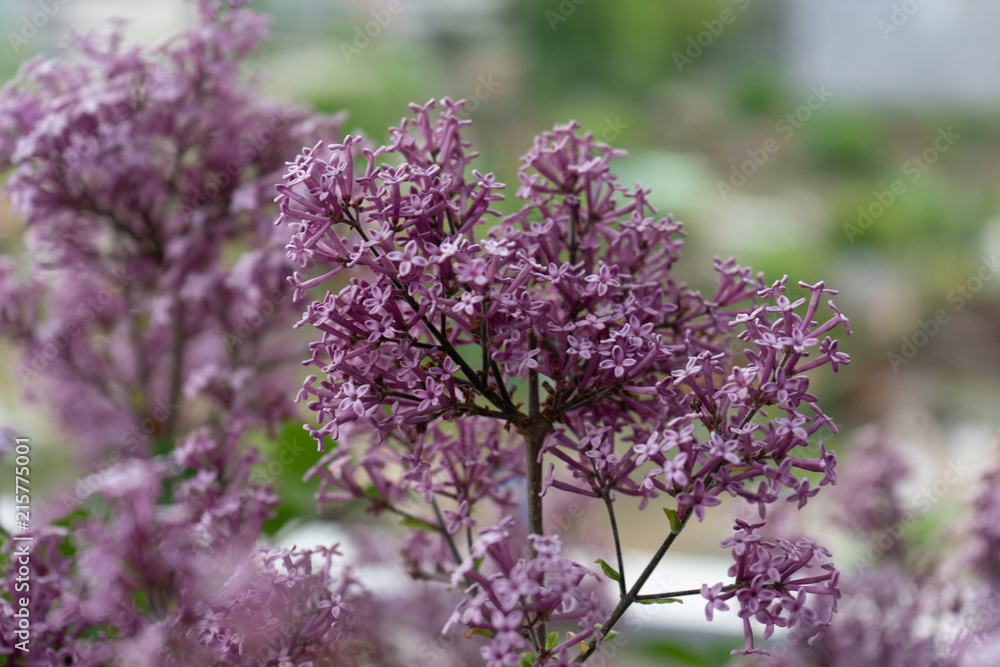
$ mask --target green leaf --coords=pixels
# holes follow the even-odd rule
[[[405,517],[399,522],[403,525],[420,530],[432,531],[433,532],[439,532],[439,528],[436,526],[426,521],[420,519],[409,517]]]
[[[158,438],[153,445],[153,450],[154,456],[165,456],[172,452],[175,448],[176,442],[175,438]]]
[[[520,667],[532,667],[536,659],[535,655],[532,653],[522,653]]]
[[[598,559],[594,562],[600,564],[601,567],[605,575],[610,578],[617,582],[621,582],[621,577],[619,573],[602,559]]]
[[[636,600],[641,604],[648,605],[659,604],[682,603],[684,602],[683,599],[677,598],[664,598],[660,599],[656,599]]]
[[[494,638],[495,634],[494,632],[484,628],[475,628],[470,630],[466,633],[466,637],[469,638],[472,636],[477,635],[483,636],[491,639]]]
[[[664,511],[670,523],[671,529],[673,533],[678,533],[681,529],[681,522],[678,515],[678,511],[665,508],[664,507]]]
[[[559,632],[554,631],[548,634],[546,645],[546,649],[552,649],[559,644]]]

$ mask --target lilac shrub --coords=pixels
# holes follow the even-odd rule
[[[0,91],[0,168],[11,167],[6,188],[17,212],[24,216],[30,265],[18,268],[11,259],[0,259],[0,331],[24,351],[16,375],[21,387],[53,408],[67,430],[75,433],[85,461],[114,450],[148,456],[152,444],[178,436],[206,419],[204,406],[212,406],[214,414],[272,424],[291,415],[289,398],[277,376],[287,371],[285,321],[293,309],[285,279],[289,266],[279,250],[283,242],[273,228],[272,190],[286,159],[317,133],[336,133],[338,121],[280,103],[264,101],[242,68],[264,34],[266,22],[260,14],[200,0],[201,23],[154,49],[125,43],[120,25],[105,33],[74,34],[68,42],[79,56],[61,61],[37,57]]]
[[[247,429],[273,425],[292,414],[292,402],[279,381],[291,361],[287,358],[288,264],[273,226],[272,189],[283,168],[284,155],[299,148],[315,131],[336,132],[337,121],[261,100],[254,86],[244,80],[242,65],[263,33],[263,18],[254,13],[203,0],[197,4],[204,23],[153,49],[124,45],[120,29],[70,38],[80,56],[69,61],[34,59],[0,93],[0,164],[10,168],[7,190],[25,221],[30,261],[26,278],[14,260],[0,262],[0,332],[21,346],[24,356],[16,377],[67,426],[67,451],[86,462],[111,449],[90,485],[58,507],[35,507],[31,542],[14,542],[0,530],[0,655],[11,665],[273,665],[336,664],[381,660],[377,606],[348,572],[337,574],[336,548],[274,550],[261,542],[261,528],[278,503],[272,489],[249,481],[258,454],[246,442]],[[30,640],[20,647],[14,610],[24,596],[29,600]],[[152,440],[171,454],[153,456]],[[41,521],[45,513],[59,517],[49,526]]]
[[[293,279],[297,297],[321,285],[329,291],[308,305],[299,325],[312,327],[316,336],[306,363],[316,368],[298,395],[317,415],[309,429],[325,454],[311,473],[320,478],[320,502],[364,499],[376,513],[395,513],[414,529],[407,557],[416,576],[449,580],[467,590],[454,620],[494,638],[482,652],[489,665],[519,664],[518,650],[534,655],[523,664],[569,664],[566,639],[546,636],[547,622],[576,618],[576,632],[591,639],[573,664],[584,662],[632,603],[651,603],[700,591],[639,595],[642,587],[693,515],[699,519],[726,494],[756,506],[763,521],[768,505],[784,498],[800,507],[835,478],[835,455],[816,440],[833,424],[810,393],[808,372],[849,363],[831,334],[848,321],[829,300],[830,316],[820,317],[828,287],[799,283],[803,299],[787,295],[787,277],[769,285],[733,260],[715,260],[716,284],[710,296],[690,288],[675,275],[683,231],[673,217],[657,218],[641,185],[631,189],[617,183],[610,161],[624,155],[568,123],[542,134],[522,160],[517,194],[524,206],[505,218],[493,207],[504,186],[472,166],[476,155],[462,136],[461,102],[420,105],[392,132],[389,145],[373,148],[358,136],[306,148],[290,165],[278,195],[281,222],[294,231],[287,253],[300,267]],[[750,621],[755,618],[769,632],[807,618],[823,629],[836,608],[839,578],[826,550],[807,539],[796,544],[760,541],[747,523],[722,545],[734,552],[733,583],[704,588],[709,613],[734,598],[746,623],[746,653],[757,652]],[[544,497],[554,491],[598,499],[607,507],[618,567],[603,565],[621,593],[615,609],[599,613],[579,587],[583,567],[554,554],[555,535],[544,537]],[[642,573],[626,578],[613,506],[617,493],[669,506],[662,545]],[[509,526],[519,496],[527,504],[527,540],[515,544]],[[524,476],[528,494],[517,496],[510,482]],[[748,347],[744,359],[730,349],[735,336]],[[810,611],[812,601],[826,598],[822,613]]]

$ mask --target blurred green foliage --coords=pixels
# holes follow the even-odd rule
[[[251,479],[269,484],[279,491],[279,503],[274,516],[263,525],[263,532],[267,535],[273,535],[294,520],[316,516],[316,504],[314,496],[319,484],[318,480],[302,481],[306,471],[314,465],[318,457],[316,442],[299,422],[287,422],[276,439],[266,439],[261,445],[262,460],[255,464]]]
[[[640,99],[650,86],[658,85],[664,76],[679,75],[673,53],[684,51],[687,39],[706,29],[702,22],[716,19],[723,9],[737,10],[730,0],[709,0],[699,3],[669,1],[652,3],[641,0],[623,0],[613,3],[573,0],[550,0],[540,3],[529,0],[516,0],[510,4],[509,20],[521,30],[526,59],[538,65],[532,69],[533,92],[538,100],[552,100],[581,88],[594,87],[613,98]],[[726,26],[726,31],[739,29],[738,21]]]
[[[638,652],[641,656],[656,661],[649,663],[665,667],[716,667],[728,664],[732,658],[730,654],[734,646],[738,646],[741,639],[737,638],[723,640],[695,642],[688,636],[669,639],[663,639],[642,644]]]

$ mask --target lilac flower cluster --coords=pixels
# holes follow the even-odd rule
[[[822,613],[819,618],[803,616],[802,629],[788,634],[783,653],[766,661],[750,663],[776,667],[791,666],[844,667],[860,664],[877,664],[892,667],[975,667],[993,664],[1000,641],[1000,590],[996,576],[995,517],[998,495],[996,462],[984,472],[970,507],[942,531],[928,535],[915,524],[921,511],[928,509],[921,501],[908,503],[900,487],[912,473],[901,452],[884,429],[868,428],[858,431],[850,444],[844,478],[849,480],[823,509],[863,542],[855,571],[843,577],[840,601],[829,599],[814,608]],[[837,620],[818,641],[803,641],[827,621],[826,609],[837,603]]]
[[[735,597],[740,607],[739,616],[743,619],[747,644],[740,654],[768,652],[754,646],[750,623],[751,617],[765,626],[764,639],[768,638],[776,627],[793,627],[801,617],[818,629],[811,641],[819,639],[831,622],[840,596],[839,573],[827,559],[832,554],[809,538],[801,538],[794,544],[785,539],[766,540],[753,532],[766,524],[762,523],[750,524],[737,518],[734,536],[723,541],[722,546],[730,549],[735,561],[728,574],[735,579],[735,583],[724,587],[721,582],[711,587],[703,585],[700,594],[708,600],[705,616],[711,621],[714,609],[727,610],[726,601]],[[828,596],[829,604],[821,605],[822,617],[815,607],[806,604],[812,596]]]
[[[506,517],[499,525],[482,530],[469,555],[452,573],[452,584],[457,585],[464,580],[472,582],[466,591],[467,598],[461,602],[444,629],[445,633],[453,623],[460,623],[476,631],[485,631],[494,641],[480,650],[489,667],[500,667],[522,664],[522,655],[530,652],[530,646],[523,636],[524,631],[535,637],[535,644],[544,645],[531,664],[535,667],[548,665],[570,667],[570,651],[579,643],[595,635],[602,619],[599,595],[580,586],[587,577],[597,578],[591,570],[561,556],[562,544],[558,537],[529,536],[537,556],[530,559],[514,559],[510,549],[512,518]],[[557,633],[551,640],[543,638],[545,622],[575,621],[581,632],[560,642]],[[486,576],[475,564],[476,559],[488,559],[498,571]]]
[[[266,201],[285,153],[296,150],[313,130],[336,131],[336,122],[260,101],[253,87],[241,83],[241,65],[263,34],[263,18],[207,0],[198,3],[203,23],[154,50],[123,46],[121,32],[75,36],[71,41],[82,57],[67,61],[33,60],[0,93],[0,164],[13,167],[7,189],[25,219],[32,264],[26,281],[13,261],[0,263],[0,332],[20,344],[25,356],[18,376],[68,425],[70,451],[86,461],[102,450],[117,450],[81,502],[64,506],[52,526],[36,521],[30,557],[30,591],[19,586],[15,542],[5,539],[0,556],[0,656],[18,665],[196,664],[299,665],[378,661],[383,653],[369,597],[348,574],[333,577],[335,548],[274,550],[260,544],[262,526],[278,502],[273,490],[249,481],[257,451],[246,444],[248,430],[290,415],[291,402],[274,375],[291,361],[280,356],[283,333],[270,331],[290,306],[284,279],[288,270]],[[32,638],[28,652],[14,646],[14,600],[28,598]],[[172,450],[169,457],[152,457],[151,439]],[[47,513],[40,498],[35,517]]]
[[[346,610],[362,593],[350,577],[333,580],[330,572],[335,549],[273,550],[257,547],[257,535],[277,501],[271,490],[246,483],[255,455],[237,453],[238,432],[218,441],[201,430],[184,441],[174,452],[173,461],[130,459],[110,470],[91,500],[75,510],[66,521],[69,529],[42,529],[32,560],[32,621],[34,650],[20,657],[22,665],[52,665],[71,657],[73,664],[96,665],[116,660],[129,664],[143,664],[153,655],[164,665],[213,664],[299,664],[311,658],[330,655],[351,645],[376,646],[369,638],[334,641],[342,635],[359,633]],[[15,565],[5,567],[1,578],[4,592],[14,596]],[[4,638],[13,637],[14,616],[4,612],[1,624]],[[3,644],[0,653],[13,654],[13,646]],[[0,596],[0,606],[11,612],[9,601]],[[166,492],[171,503],[160,502]]]
[[[66,60],[33,59],[0,92],[0,168],[12,167],[6,189],[26,224],[31,266],[17,267],[11,259],[0,259],[0,334],[13,339],[23,351],[17,377],[25,390],[54,407],[65,427],[78,435],[85,459],[112,448],[147,455],[152,443],[179,435],[201,418],[192,416],[194,400],[209,399],[218,412],[271,424],[291,415],[290,402],[274,376],[283,365],[284,319],[291,309],[286,282],[288,264],[272,224],[271,189],[280,176],[285,156],[296,151],[318,131],[336,134],[338,123],[286,105],[262,101],[256,87],[247,82],[241,68],[266,30],[263,16],[200,0],[201,23],[156,48],[125,45],[120,24],[105,33],[75,34],[68,40],[79,56]]]
[[[292,163],[279,190],[280,221],[294,229],[288,255],[307,271],[293,276],[297,296],[319,285],[340,286],[308,305],[301,322],[317,332],[307,364],[317,367],[299,394],[318,418],[309,429],[323,450],[331,440],[340,440],[311,472],[321,479],[320,501],[365,498],[373,510],[407,514],[401,507],[410,493],[420,494],[434,514],[413,518],[440,538],[436,549],[420,534],[413,543],[456,566],[464,560],[453,534],[466,527],[466,550],[472,549],[471,528],[484,511],[503,516],[511,500],[506,484],[523,469],[528,487],[528,533],[544,534],[542,497],[550,488],[605,500],[614,527],[613,492],[640,497],[643,505],[664,495],[676,500],[679,526],[669,534],[658,561],[692,514],[699,518],[726,493],[757,505],[761,516],[782,496],[801,507],[824,485],[835,482],[835,455],[820,442],[815,457],[804,454],[825,427],[837,432],[808,389],[808,372],[826,365],[835,371],[849,360],[831,334],[848,320],[828,301],[832,316],[818,317],[825,295],[837,293],[823,284],[798,283],[806,298],[789,298],[785,277],[769,286],[732,260],[716,260],[717,282],[710,297],[688,287],[673,273],[681,248],[681,227],[670,217],[657,219],[641,185],[629,190],[617,183],[609,162],[623,155],[569,124],[542,134],[523,159],[518,194],[525,206],[483,231],[503,186],[471,166],[475,155],[461,136],[460,102],[412,106],[414,114],[393,131],[391,144],[373,149],[358,137],[307,149]],[[603,628],[606,632],[636,598],[649,569],[628,592],[622,576],[622,602]],[[789,576],[820,552],[817,547],[797,566],[799,555],[784,555]],[[736,334],[750,347],[742,364],[728,346]],[[836,578],[829,569],[824,591],[836,595]],[[780,618],[792,626],[801,612],[796,611]],[[471,468],[470,451],[486,463]],[[753,589],[770,602],[773,590]],[[519,437],[500,437],[501,428]]]

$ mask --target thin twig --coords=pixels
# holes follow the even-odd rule
[[[661,600],[663,599],[676,598],[701,594],[701,588],[696,589],[691,589],[667,593],[640,595],[635,598],[637,602]],[[722,587],[721,592],[728,592],[736,589],[738,585],[734,583]]]
[[[432,499],[431,504],[439,523],[441,533],[445,538],[455,559],[456,565],[460,565],[463,561],[463,560],[451,535],[448,531],[446,525],[444,518],[436,499]]]
[[[637,581],[621,600],[607,620],[602,626],[600,632],[602,636],[606,636],[629,607],[640,598],[639,592],[665,555],[678,535],[682,532],[694,511],[688,506],[677,530],[671,532],[649,562]],[[741,422],[739,430],[743,429],[760,410],[763,404],[755,400],[750,410]],[[576,662],[585,662],[593,653],[596,647],[596,638],[588,643],[588,648],[576,657]],[[712,476],[723,466],[720,461],[707,476],[706,492],[714,487]],[[789,356],[787,352],[782,359],[776,366],[772,376],[776,374],[778,369],[784,366]],[[662,599],[659,595],[652,596],[642,596],[646,599]],[[731,439],[737,438],[739,434],[734,434]]]
[[[454,347],[448,339],[446,332],[439,329],[427,319],[426,315],[421,315],[420,320],[431,333],[445,353],[455,361],[476,389],[502,412],[508,412],[510,421],[523,421],[522,416],[510,400],[505,400],[490,389],[483,377],[483,383],[468,363]],[[419,312],[419,308],[417,303],[402,284],[395,278],[390,276],[390,280],[399,293],[415,312]],[[366,242],[371,241],[359,221],[348,214],[347,219],[352,227],[357,231]],[[376,258],[380,258],[379,252],[372,246],[368,248]]]
[[[605,490],[602,496],[606,506],[612,531],[617,561],[619,580],[619,588],[622,599],[627,595],[626,582],[620,538],[615,514],[613,500],[612,502],[610,491]]]
[[[576,256],[578,248],[577,237],[577,227],[579,223],[579,206],[570,206],[570,241],[568,246],[569,262],[571,266],[576,264]]]
[[[640,591],[657,567],[677,537],[682,531],[694,511],[688,510],[685,514],[677,531],[672,531],[661,545],[631,588],[618,604],[600,630],[601,636],[606,636],[614,627],[628,608],[637,600]],[[596,649],[596,638],[590,641],[586,650],[581,652],[576,658],[574,662],[585,662]]]
[[[168,405],[168,413],[164,429],[164,437],[172,439],[178,420],[180,405],[180,397],[182,386],[186,330],[184,321],[185,315],[184,303],[179,296],[175,296],[174,303],[173,342],[172,340],[170,379]]]

